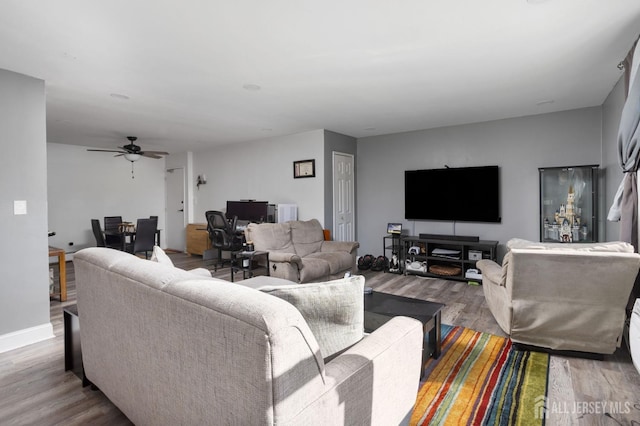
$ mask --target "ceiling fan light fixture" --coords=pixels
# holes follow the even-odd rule
[[[124,156],[125,159],[131,162],[134,162],[140,159],[141,155],[140,154],[132,153],[128,153],[124,154]]]

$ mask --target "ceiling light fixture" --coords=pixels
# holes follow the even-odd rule
[[[141,155],[140,154],[132,153],[125,153],[123,155],[125,159],[131,162],[134,162],[140,159],[141,157]]]
[[[547,100],[543,100],[536,102],[536,105],[540,106],[548,104],[551,104],[555,102],[553,99],[545,99]]]

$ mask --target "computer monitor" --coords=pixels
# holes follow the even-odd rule
[[[227,201],[227,206],[226,215],[229,219],[236,215],[238,220],[260,223],[263,222],[275,222],[275,206],[265,201],[255,201]]]

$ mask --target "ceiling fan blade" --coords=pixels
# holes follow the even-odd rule
[[[113,150],[95,149],[87,149],[87,151],[102,152],[112,152],[121,153],[125,153],[125,152],[118,150]]]
[[[162,158],[161,156],[157,155],[152,152],[145,152],[147,151],[140,153],[140,155],[145,156],[143,157],[158,159]]]
[[[169,155],[169,153],[168,152],[160,151],[144,151],[144,153],[158,155]]]

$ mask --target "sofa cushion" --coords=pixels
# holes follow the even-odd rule
[[[292,244],[291,229],[289,222],[283,223],[262,223],[260,224],[250,223],[245,232],[246,240],[255,243],[255,250],[289,253],[296,253],[294,245]]]
[[[302,257],[307,256],[312,253],[319,252],[324,241],[324,233],[322,227],[317,219],[312,219],[308,221],[294,221],[290,222],[291,230],[291,238],[297,254]]]
[[[91,247],[82,250],[82,260],[86,262],[107,270],[111,273],[115,273],[121,275],[133,283],[140,282],[147,286],[158,289],[162,289],[167,285],[174,282],[198,278],[192,273],[176,267],[168,265],[137,258],[137,257],[125,252],[97,247]],[[207,278],[203,277],[204,280],[209,280],[213,283],[226,283],[225,281],[214,278],[209,275]],[[104,277],[96,277],[96,279],[104,279]]]
[[[335,274],[341,271],[347,270],[353,267],[353,257],[350,253],[346,252],[316,252],[310,254],[306,257],[307,259],[311,258],[324,260],[328,262],[330,270],[330,274]]]

